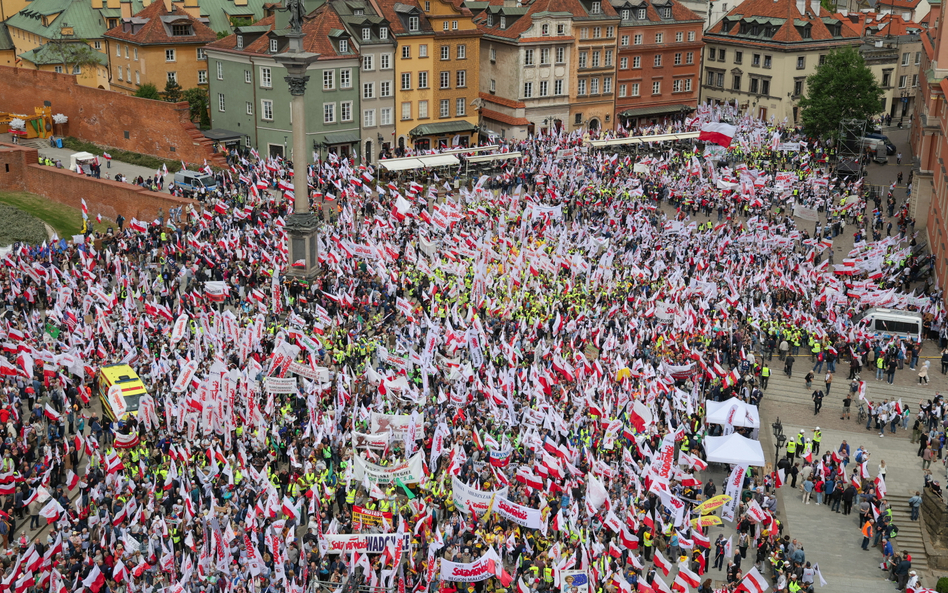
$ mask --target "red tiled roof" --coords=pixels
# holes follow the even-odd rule
[[[173,44],[179,45],[194,44],[204,45],[217,39],[217,34],[202,22],[179,7],[173,7],[171,11],[167,10],[163,1],[157,0],[132,17],[136,19],[144,19],[148,21],[135,33],[123,31],[125,24],[121,23],[104,34],[108,38],[118,39],[139,45],[162,44],[162,45]],[[192,27],[193,35],[185,36],[174,36],[170,34],[171,23],[166,26],[160,17],[169,16],[177,17],[173,24],[188,24]]]
[[[491,93],[480,92],[479,96],[482,100],[504,106],[510,108],[525,108],[525,102],[507,99],[490,94]]]
[[[696,21],[703,21],[702,17],[676,0],[672,0],[672,20],[678,22],[698,20]],[[662,19],[657,10],[651,3],[646,3],[646,20],[642,20],[636,19],[636,24],[641,25],[646,25],[650,23],[670,23],[673,21],[666,19]],[[625,2],[615,7],[619,10],[626,8],[641,8],[641,3],[637,3],[630,0],[625,0]]]
[[[523,38],[519,39],[519,43],[539,43],[543,42],[558,43],[570,41],[574,41],[576,39],[572,36],[548,36],[544,37],[537,37]]]
[[[323,4],[308,15],[304,17],[302,25],[303,35],[303,51],[320,54],[319,60],[337,58],[354,57],[356,55],[338,54],[329,38],[329,34],[332,29],[345,30],[345,26],[338,15],[329,4]],[[249,44],[245,44],[243,50],[236,50],[236,33],[208,45],[209,48],[231,50],[252,54],[269,54],[269,36],[265,33],[260,35]],[[275,25],[275,15],[262,19],[253,25],[257,27],[267,26],[272,32]]]
[[[794,0],[746,0],[730,11],[727,16],[740,16],[745,20],[756,17],[785,19],[771,38],[757,38],[739,35],[740,23],[735,19],[730,20],[730,30],[723,31],[723,19],[709,29],[706,34],[733,36],[736,41],[746,42],[775,43],[800,42],[814,43],[856,38],[860,36],[848,20],[842,20],[841,35],[835,38],[821,18],[833,18],[832,14],[824,8],[819,7],[819,14],[810,13],[811,2],[807,2],[805,15],[800,13]],[[795,20],[802,20],[810,24],[810,39],[804,39],[795,25]]]
[[[499,25],[499,19],[495,18],[493,26],[486,26],[487,19],[486,10],[482,12],[475,18],[475,22],[484,34],[511,39],[517,39],[531,28],[533,15],[540,12],[558,12],[569,13],[575,17],[590,18],[597,16],[589,14],[580,0],[535,0],[528,5],[526,14],[517,17],[507,16],[508,26],[502,30]],[[601,2],[602,13],[600,16],[614,20],[618,15],[609,2]],[[504,0],[488,0],[491,6],[504,6]]]
[[[510,125],[525,126],[531,123],[527,118],[519,118],[511,116],[488,109],[481,109],[481,115],[486,118]]]
[[[398,13],[395,9],[395,4],[403,4],[417,8],[417,14],[419,17],[419,25],[420,33],[433,33],[433,28],[416,0],[377,0],[377,5],[381,12],[382,16],[388,20],[390,29],[396,34],[409,34],[403,25]]]

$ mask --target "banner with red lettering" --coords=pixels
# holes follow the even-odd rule
[[[500,557],[491,549],[483,556],[471,563],[458,563],[452,562],[442,559],[441,564],[441,581],[464,582],[478,582],[496,576],[496,563],[500,563]]]
[[[505,498],[496,497],[494,503],[493,510],[502,516],[520,525],[533,529],[540,529],[541,525],[541,511],[520,505],[512,502]]]
[[[385,512],[368,509],[357,505],[353,505],[352,510],[352,520],[353,524],[360,523],[362,527],[369,526],[381,525],[384,519],[389,525],[393,525],[393,516],[391,512]]]
[[[468,514],[473,507],[478,516],[483,515],[490,508],[492,499],[507,498],[508,488],[506,487],[496,491],[483,491],[467,485],[455,476],[452,480],[453,499],[456,508],[464,514]]]

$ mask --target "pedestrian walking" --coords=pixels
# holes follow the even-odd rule
[[[903,153],[899,152],[896,157],[897,165],[901,165],[902,155],[902,154]]]
[[[813,392],[812,397],[814,404],[814,415],[818,415],[822,406],[822,403],[824,398],[824,394],[822,390],[817,390]]]

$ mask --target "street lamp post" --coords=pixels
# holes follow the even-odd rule
[[[305,13],[303,0],[288,0],[286,4],[290,14],[287,37],[289,42],[289,51],[274,57],[276,61],[284,66],[288,74],[284,79],[288,85],[291,96],[291,110],[293,138],[294,192],[294,211],[288,217],[285,227],[287,234],[290,267],[286,275],[304,278],[312,278],[318,270],[318,219],[311,210],[309,199],[307,171],[308,167],[305,116],[305,88],[309,77],[306,73],[309,65],[318,59],[318,54],[303,51],[303,39],[302,24]]]
[[[776,437],[775,446],[775,457],[774,461],[775,465],[779,460],[780,456],[780,452],[786,442],[787,438],[785,435],[781,434]]]

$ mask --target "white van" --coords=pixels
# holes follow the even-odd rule
[[[923,319],[920,313],[881,308],[871,308],[861,316],[861,322],[867,331],[889,337],[896,337],[918,341],[922,341]]]

